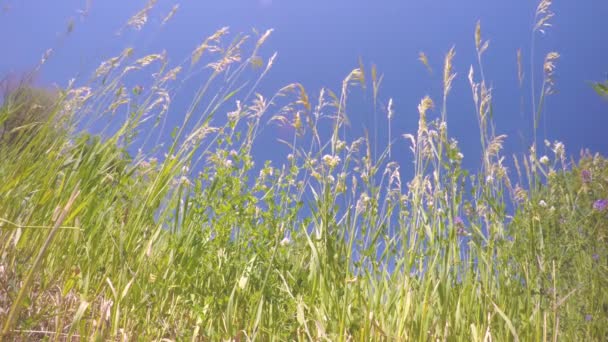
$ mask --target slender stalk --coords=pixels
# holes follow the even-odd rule
[[[46,252],[63,222],[67,216],[71,207],[79,194],[79,184],[77,184],[74,189],[56,222],[53,227],[49,232],[45,241],[41,247],[35,260],[25,278],[16,298],[15,299],[11,307],[6,321],[3,327],[1,336],[5,337],[10,333],[14,321],[19,314],[21,307],[21,303],[27,291],[28,291],[34,275],[41,264]]]

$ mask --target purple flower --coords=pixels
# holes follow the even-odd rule
[[[592,176],[590,171],[585,169],[581,171],[581,178],[583,183],[590,183],[592,179]]]
[[[599,254],[596,253],[592,255],[592,259],[597,262],[599,259]]]
[[[603,211],[607,209],[608,207],[608,199],[598,199],[600,200],[596,200],[593,205],[593,209],[597,211]]]
[[[585,321],[590,322],[592,319],[592,315],[588,314],[586,315],[585,316]]]
[[[457,216],[455,217],[454,218],[454,225],[458,227],[464,227],[464,222],[461,217]]]
[[[467,233],[465,229],[465,224],[462,218],[458,216],[454,217],[454,226],[456,227],[457,231],[457,235],[463,236],[468,234]]]

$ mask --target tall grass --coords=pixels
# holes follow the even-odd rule
[[[601,340],[607,337],[608,318],[606,229],[608,200],[608,169],[604,158],[585,154],[578,165],[568,160],[563,144],[546,142],[555,155],[537,157],[536,136],[530,154],[515,158],[516,176],[508,172],[501,150],[506,136],[497,134],[492,119],[492,93],[483,71],[483,54],[488,48],[478,23],[474,36],[478,60],[468,75],[477,116],[482,153],[480,171],[464,170],[457,141],[450,137],[447,124],[449,94],[456,75],[453,69],[454,47],[445,56],[440,104],[425,96],[418,106],[418,132],[404,135],[410,142],[415,174],[409,182],[402,181],[399,164],[391,160],[390,144],[377,156],[368,136],[348,140],[345,131],[349,90],[371,80],[376,100],[379,78],[358,67],[345,78],[338,93],[322,88],[314,101],[301,84],[289,84],[268,98],[255,92],[259,82],[273,65],[276,54],[264,60],[258,52],[272,31],[253,37],[230,37],[227,27],[219,30],[196,47],[190,59],[171,67],[163,53],[136,58],[131,48],[101,64],[89,82],[78,87],[72,83],[45,105],[44,120],[10,126],[10,138],[0,144],[0,249],[0,319],[3,340],[329,340],[334,341],[403,340]],[[179,83],[190,77],[204,77],[184,117],[167,144],[147,152],[136,148],[163,137],[166,115],[172,115],[170,104]],[[255,161],[251,153],[267,121],[292,127],[293,138],[285,143],[291,151],[279,165]],[[29,97],[7,96],[0,110],[2,123],[16,122],[33,102]],[[532,112],[535,123],[548,93],[555,59],[546,57],[542,93]],[[132,73],[153,73],[152,83],[144,87],[133,83]],[[127,24],[143,26],[152,2]],[[25,86],[12,95],[36,90]],[[251,83],[251,66],[258,67]]]

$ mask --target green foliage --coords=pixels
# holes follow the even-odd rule
[[[593,156],[586,154],[572,170],[558,170],[548,167],[548,183],[539,190],[534,193],[530,201],[520,207],[511,224],[509,232],[512,238],[510,242],[512,273],[515,277],[521,280],[518,289],[529,296],[539,298],[539,303],[559,318],[559,328],[565,340],[580,339],[591,340],[604,333],[602,327],[608,325],[608,297],[603,289],[608,285],[608,273],[606,267],[608,260],[608,211],[601,206],[602,201],[608,198],[608,161],[599,155]]]
[[[245,52],[247,37],[239,36],[224,47],[227,30],[222,28],[195,50],[191,61],[171,68],[164,54],[153,54],[134,60],[132,48],[101,64],[89,84],[78,88],[70,87],[42,107],[52,109],[50,113],[24,111],[41,96],[31,90],[10,96],[2,108],[6,134],[13,135],[0,146],[0,319],[2,340],[295,340],[341,341],[428,340],[602,340],[607,334],[607,240],[608,164],[604,158],[585,156],[577,167],[568,165],[562,143],[547,144],[555,158],[537,157],[536,135],[530,154],[523,157],[524,176],[516,163],[520,182],[514,185],[501,153],[504,136],[495,133],[489,84],[484,78],[482,54],[488,48],[478,24],[475,35],[478,61],[469,75],[477,115],[482,153],[481,170],[464,170],[458,142],[448,134],[447,101],[455,74],[452,69],[453,48],[445,57],[440,112],[433,113],[434,101],[428,96],[419,103],[419,131],[408,136],[414,161],[414,177],[402,182],[399,164],[390,159],[390,146],[377,155],[367,136],[349,140],[344,128],[350,89],[372,79],[374,104],[378,95],[375,67],[370,78],[360,66],[348,75],[339,94],[323,88],[314,104],[301,84],[288,84],[268,99],[254,91],[272,64],[272,57],[254,82],[248,82],[252,63],[263,65],[258,50],[271,31],[260,36],[248,58]],[[168,145],[131,155],[126,151],[137,151],[136,144],[161,134],[179,71],[208,57],[207,72],[185,115],[183,125],[174,130]],[[258,163],[252,156],[255,142],[267,121],[294,128],[286,161]],[[130,87],[127,73],[148,72],[153,66],[151,85]],[[554,85],[550,75],[545,75],[536,116]],[[539,7],[543,28],[550,17],[546,0]],[[319,128],[322,121],[332,123],[330,136],[324,136]],[[553,55],[544,69],[552,72],[557,55]],[[92,127],[104,127],[99,135],[86,132]],[[27,127],[35,127],[35,133],[16,135]],[[201,71],[194,68],[187,77],[200,77]]]

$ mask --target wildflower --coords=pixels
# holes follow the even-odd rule
[[[183,185],[187,187],[191,185],[192,184],[188,178],[189,177],[183,176],[182,176],[179,181],[181,185]]]
[[[596,261],[596,263],[599,259],[599,254],[596,253],[592,255],[593,262],[594,261]]]
[[[456,233],[461,236],[467,235],[467,233],[465,229],[465,224],[462,218],[458,216],[457,216],[455,217],[454,218],[454,226],[455,226],[457,230]]]
[[[287,245],[291,242],[288,234],[286,234],[284,238],[280,241],[280,245],[282,246],[286,246]]]
[[[540,206],[544,208],[548,207],[547,206],[547,204],[544,200],[540,200],[539,202],[539,206]]]
[[[593,205],[593,209],[597,211],[605,211],[608,207],[608,199],[602,199],[595,201]]]
[[[553,151],[556,156],[557,157],[561,159],[563,163],[565,156],[565,145],[561,142],[557,141],[555,143],[554,142]]]
[[[332,168],[336,167],[341,160],[339,156],[336,156],[326,155],[322,157],[323,161],[328,167]]]
[[[539,161],[540,161],[540,163],[544,165],[548,165],[549,163],[549,158],[545,155],[541,157]]]
[[[461,217],[457,216],[454,218],[454,222],[455,226],[460,227],[464,227],[464,222]]]
[[[590,171],[585,169],[581,171],[581,179],[583,183],[587,184],[591,182],[592,178],[591,172]]]
[[[592,319],[593,318],[592,315],[588,314],[586,315],[585,316],[585,321],[590,322]]]

